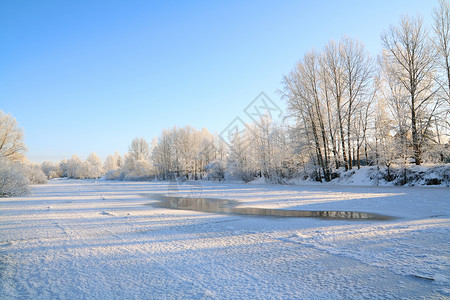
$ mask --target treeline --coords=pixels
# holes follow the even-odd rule
[[[258,178],[264,178],[266,182],[283,183],[295,178],[320,180],[326,180],[322,165],[318,164],[316,158],[317,152],[313,152],[315,145],[301,140],[303,132],[296,126],[292,127],[272,121],[264,116],[259,122],[247,125],[246,130],[233,132],[228,141],[224,141],[221,137],[204,129],[198,130],[189,126],[165,130],[149,144],[144,138],[135,138],[129,146],[129,151],[122,156],[117,153],[108,156],[104,162],[93,152],[85,161],[74,155],[71,159],[62,161],[58,164],[45,162],[41,165],[43,172],[50,178],[64,177],[84,179],[89,178],[97,179],[102,177],[111,180],[183,180],[241,181],[248,182]],[[376,152],[381,146],[368,142],[364,152],[365,158],[355,162],[356,166],[367,165],[376,166],[376,162],[381,163],[385,154]],[[437,149],[431,148],[424,153],[427,162],[441,163],[441,156],[430,155]],[[338,177],[340,173],[337,166],[338,161],[331,162],[330,178]],[[450,156],[448,152],[442,151],[445,162],[449,162]],[[398,165],[406,168],[401,160],[394,169],[398,172]],[[389,176],[395,179],[393,175],[388,175],[385,179],[389,180]],[[341,164],[341,171],[346,168]]]
[[[294,157],[301,157],[293,152],[293,141],[289,138],[287,129],[267,118],[261,118],[261,123],[249,124],[246,130],[232,133],[230,141],[226,141],[216,134],[211,133],[206,129],[198,130],[189,126],[165,130],[149,144],[144,138],[134,138],[129,147],[128,153],[122,156],[117,153],[108,156],[103,163],[94,152],[84,161],[75,155],[70,160],[63,160],[59,164],[48,162],[42,163],[42,170],[50,178],[66,177],[82,179],[103,177],[107,179],[130,180],[172,180],[176,179],[189,180],[229,180],[250,181],[258,177],[263,177],[276,181],[286,178],[292,178],[297,172],[300,161],[296,161]]]

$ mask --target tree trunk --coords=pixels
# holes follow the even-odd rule
[[[421,154],[419,141],[418,136],[416,120],[415,101],[414,95],[415,94],[411,93],[411,121],[412,131],[413,147],[415,163],[416,165],[420,165],[421,163]]]
[[[343,129],[342,119],[340,109],[340,105],[338,105],[338,118],[340,131],[342,148],[342,153],[344,161],[345,166],[345,170],[346,172],[349,168],[346,152],[345,145],[345,137]]]
[[[335,165],[335,166],[337,170],[340,166],[339,162],[338,155],[336,148],[335,140],[334,135],[332,130],[331,121],[331,115],[329,102],[328,95],[326,99],[327,107],[327,113],[329,128],[330,135],[332,147],[333,157],[334,155]]]
[[[358,171],[361,167],[360,160],[360,148],[358,145],[357,150],[357,163]]]

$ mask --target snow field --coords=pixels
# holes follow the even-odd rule
[[[180,183],[175,188],[164,182],[127,182],[55,180],[46,185],[33,187],[33,196],[16,198],[0,198],[0,298],[5,299],[174,299],[181,298],[204,299],[233,299],[260,298],[283,299],[384,299],[388,298],[423,299],[448,299],[450,295],[450,223],[449,188],[346,187],[332,186],[295,186],[201,183]],[[398,217],[391,221],[337,221],[303,218],[248,217],[156,208],[148,205],[152,201],[138,195],[148,193],[168,193],[190,196],[193,189],[205,197],[239,200],[242,206],[285,209],[324,210],[349,210],[378,213]]]

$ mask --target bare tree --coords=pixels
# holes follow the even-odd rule
[[[331,78],[327,72],[326,65],[326,57],[322,54],[319,58],[320,69],[319,70],[320,74],[321,90],[322,95],[321,96],[325,105],[327,114],[325,120],[328,129],[330,140],[329,146],[333,153],[335,163],[335,167],[337,170],[340,166],[339,152],[337,148],[337,130],[335,114],[332,113],[336,110],[335,106],[332,101],[332,93],[330,89],[331,85]]]
[[[384,58],[386,62],[385,66],[394,79],[402,84],[409,94],[409,106],[412,134],[412,143],[414,154],[415,163],[420,166],[422,159],[422,145],[431,120],[426,115],[430,116],[436,108],[431,107],[431,112],[426,112],[435,96],[434,78],[436,55],[434,50],[429,40],[427,32],[424,28],[422,19],[419,17],[414,18],[405,16],[401,20],[399,26],[392,26],[385,32],[381,36],[384,48]],[[430,120],[422,123],[418,121],[419,117]]]
[[[6,158],[13,161],[18,161],[24,158],[23,152],[27,151],[24,143],[24,136],[23,131],[20,127],[19,129],[16,119],[9,114],[5,114],[4,112],[0,110],[0,158]]]
[[[319,55],[314,51],[310,51],[304,56],[303,61],[299,62],[294,70],[289,75],[284,77],[284,88],[289,110],[292,116],[300,120],[305,124],[304,133],[309,141],[314,145],[314,151],[317,163],[321,168],[326,181],[330,181],[330,169],[328,147],[328,132],[325,126],[325,122],[326,118],[324,112],[325,110],[322,97],[325,94],[320,90],[324,86],[321,82],[321,76]],[[317,179],[321,180],[320,175]]]
[[[339,44],[331,40],[325,48],[322,62],[325,74],[329,79],[329,86],[331,97],[334,100],[338,123],[339,128],[342,157],[344,161],[345,169],[349,170],[349,163],[347,158],[345,141],[344,126],[344,118],[343,114],[344,108],[344,94],[346,90],[345,79],[345,74],[344,74],[342,57],[339,52]]]
[[[403,182],[406,183],[406,166],[408,158],[410,154],[411,143],[407,141],[411,139],[411,124],[408,116],[409,108],[409,93],[403,85],[393,77],[392,73],[386,71],[385,60],[380,60],[382,73],[381,81],[377,105],[375,125],[376,127],[375,137],[377,144],[376,158],[380,162],[384,163],[387,167],[389,181],[390,179],[390,165],[396,160],[401,159],[403,171]]]
[[[236,129],[235,131],[230,134],[229,138],[229,152],[227,165],[228,173],[231,177],[239,179],[248,182],[254,179],[258,173],[257,165],[254,161],[256,156],[254,147],[248,146],[254,144],[255,135],[247,129],[240,131]]]
[[[173,129],[168,130],[166,128],[157,139],[152,142],[152,158],[156,167],[158,170],[160,178],[165,180],[172,179],[174,170],[174,155],[175,157],[173,146]]]
[[[86,161],[88,168],[88,177],[91,178],[100,178],[104,173],[102,160],[100,158],[95,152],[92,152]]]
[[[434,44],[440,58],[439,60],[441,68],[444,70],[446,82],[444,90],[446,95],[446,101],[450,103],[450,10],[449,3],[444,0],[439,0],[439,7],[434,9],[433,12],[434,24],[433,29],[435,34],[434,39]]]
[[[440,114],[435,116],[435,126],[438,144],[441,144],[440,135],[443,133],[447,133],[444,128],[450,129],[450,123],[449,119],[450,113],[450,6],[448,1],[443,0],[439,0],[439,6],[433,10],[434,25],[433,27],[434,33],[433,42],[438,54],[438,64],[440,71],[441,71],[437,81],[442,88],[442,106],[439,112]]]
[[[135,138],[133,139],[131,144],[129,147],[129,153],[131,157],[137,161],[138,160],[148,160],[150,155],[150,150],[149,146],[147,142],[144,138],[140,137],[142,138]]]
[[[347,136],[348,158],[348,168],[352,169],[354,157],[352,158],[351,152],[352,130],[352,119],[360,107],[361,101],[364,97],[370,97],[368,94],[370,84],[373,73],[373,61],[361,42],[344,36],[340,43],[340,52],[346,87],[346,95],[347,101],[346,106]]]

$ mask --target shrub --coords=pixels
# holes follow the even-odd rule
[[[30,190],[28,186],[29,182],[22,165],[16,162],[11,162],[5,159],[0,159],[0,197],[10,197],[21,196],[29,194]]]
[[[218,161],[213,161],[205,167],[205,168],[207,175],[207,180],[216,181],[220,181],[224,180],[225,174],[225,167],[224,167],[222,162]]]
[[[31,184],[43,184],[47,183],[47,177],[39,165],[30,163],[24,166],[24,170],[28,179]]]

